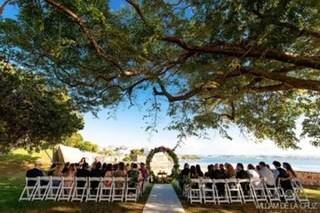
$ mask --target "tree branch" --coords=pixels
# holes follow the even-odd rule
[[[184,100],[186,100],[196,95],[202,90],[202,86],[196,87],[185,93],[181,95],[178,95],[174,96],[169,93],[164,86],[161,81],[158,81],[159,86],[161,91],[158,91],[154,86],[153,91],[154,95],[165,96],[168,100],[170,102],[174,102]]]
[[[0,15],[1,17],[5,8],[8,4],[10,1],[13,1],[11,0],[5,0],[1,6],[0,7]]]
[[[149,26],[147,21],[144,16],[140,7],[138,3],[133,0],[126,0],[135,10],[136,12],[144,23],[145,25]]]
[[[249,51],[247,49],[251,47],[239,44],[220,44],[212,43],[205,45],[201,46],[197,46],[188,44],[181,39],[175,36],[169,36],[162,38],[162,40],[168,42],[176,44],[182,48],[189,51],[201,53],[218,54],[235,57],[239,58],[246,54],[246,57],[261,58],[269,59],[296,65],[297,66],[301,66],[316,69],[320,69],[320,61],[315,58],[316,57],[295,56],[291,54],[281,52],[281,51],[273,49],[263,48],[257,47],[253,48]]]
[[[103,49],[98,43],[90,31],[86,26],[84,21],[76,14],[73,11],[66,7],[62,4],[54,0],[45,0],[47,3],[51,5],[58,10],[70,17],[74,22],[78,24],[81,30],[85,36],[89,41],[92,46],[95,50],[98,56],[99,56],[110,62],[116,67],[120,70],[122,70],[121,67],[115,59],[109,55],[106,55],[105,51]]]

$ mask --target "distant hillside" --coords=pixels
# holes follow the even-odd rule
[[[182,155],[178,157],[182,160],[196,160],[201,159],[201,157],[197,155]]]

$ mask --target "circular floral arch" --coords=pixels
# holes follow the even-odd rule
[[[154,155],[155,154],[159,152],[166,152],[172,159],[174,163],[174,167],[173,165],[171,176],[176,177],[178,177],[177,176],[179,172],[179,161],[177,156],[173,150],[169,148],[162,146],[160,147],[158,147],[151,150],[150,151],[146,159],[146,166],[148,170],[152,172],[151,169],[150,164]]]

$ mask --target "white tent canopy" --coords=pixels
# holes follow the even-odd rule
[[[58,145],[54,154],[53,161],[55,162],[64,163],[68,162],[73,163],[78,163],[83,157],[87,160],[85,161],[89,164],[91,164],[96,160],[102,162],[104,162],[109,160],[111,159],[106,159],[105,156],[101,155],[97,153],[81,151],[81,150],[76,148],[70,147],[63,145]]]

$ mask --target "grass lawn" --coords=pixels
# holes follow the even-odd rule
[[[24,179],[26,170],[29,168],[36,159],[40,158],[45,164],[51,161],[45,152],[35,153],[30,154],[23,150],[16,150],[6,155],[0,156],[0,212],[28,212],[32,213],[37,212],[96,212],[94,213],[102,212],[129,212],[140,213],[143,209],[149,193],[151,189],[151,187],[147,190],[144,196],[135,203],[131,202],[125,203],[106,203],[108,202],[96,203],[58,202],[47,201],[17,202],[24,185]]]

